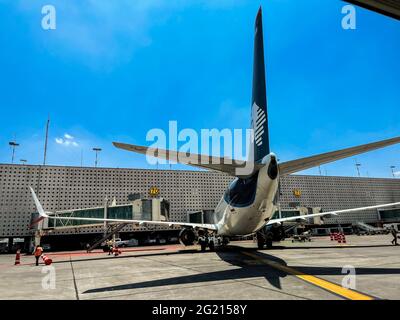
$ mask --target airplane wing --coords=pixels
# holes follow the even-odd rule
[[[36,195],[32,187],[29,186],[32,196],[41,219],[47,218],[57,220],[68,220],[100,222],[129,223],[136,224],[140,226],[149,225],[160,225],[172,227],[173,226],[177,226],[190,227],[200,229],[204,229],[208,230],[217,231],[217,225],[213,224],[204,224],[194,223],[178,222],[156,221],[138,220],[116,219],[100,218],[96,218],[72,217],[65,217],[57,215],[50,215],[49,216],[50,212],[45,212]]]
[[[115,142],[113,142],[113,145],[118,148],[146,155],[180,163],[207,169],[209,169],[226,173],[232,176],[241,176],[236,174],[236,170],[245,167],[249,163],[245,161],[233,160],[226,157],[217,157],[206,155],[174,151],[135,145]],[[260,164],[252,164],[256,170],[263,166]]]
[[[366,210],[382,208],[400,205],[400,202],[395,202],[397,203],[392,203],[379,205],[363,207],[350,209],[338,210],[312,214],[282,218],[276,219],[272,219],[267,222],[266,225],[277,224],[288,221],[297,221],[306,220],[306,219],[320,216],[331,215],[337,215],[343,213],[362,211]]]
[[[259,163],[250,163],[246,161],[233,160],[226,157],[217,157],[205,155],[167,150],[129,144],[114,142],[112,144],[118,148],[146,155],[180,163],[194,166],[206,169],[209,169],[226,173],[232,176],[243,177],[247,177],[262,167],[263,165]],[[279,168],[280,175],[285,175],[308,169],[313,167],[342,159],[370,151],[395,144],[400,143],[400,137],[396,137],[389,139],[380,141],[321,154],[294,160],[280,163]],[[241,169],[250,167],[253,166],[253,170],[243,170],[245,174],[241,175]]]
[[[400,143],[400,137],[393,138],[376,142],[348,148],[331,152],[321,154],[285,162],[279,164],[279,169],[280,175],[285,175],[293,173],[314,167],[319,165],[324,164],[335,161],[366,152],[381,148],[395,144]]]

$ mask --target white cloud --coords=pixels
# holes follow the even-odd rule
[[[66,139],[72,140],[75,138],[67,133],[65,133],[64,136]]]
[[[65,133],[64,136],[64,138],[59,137],[55,138],[55,142],[60,145],[67,146],[67,147],[70,146],[77,147],[80,145],[75,141],[74,140],[75,138],[69,134],[67,133]]]

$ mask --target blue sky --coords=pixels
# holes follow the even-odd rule
[[[100,166],[150,168],[143,156],[116,149],[110,143],[116,141],[146,145],[146,132],[153,128],[168,128],[168,120],[176,120],[180,129],[223,128],[247,128],[249,124],[251,91],[254,19],[260,3],[263,7],[271,149],[284,161],[400,135],[399,90],[400,22],[357,7],[357,30],[343,30],[341,25],[343,1],[333,0],[319,1],[271,0],[259,1],[167,0],[107,1],[45,0],[0,0],[0,104],[2,120],[0,127],[0,163],[10,163],[11,153],[8,143],[15,135],[18,144],[16,160],[27,159],[30,164],[42,162],[45,124],[48,114],[51,120],[47,163],[58,165],[80,165],[82,152],[84,166],[91,166],[94,162],[92,147],[101,147]],[[396,165],[400,172],[400,145],[357,156],[363,176],[390,177],[390,165]],[[324,174],[355,176],[355,157],[321,167]],[[44,31],[41,27],[41,7],[52,3],[57,11],[57,29]],[[319,174],[316,168],[305,171],[311,174]]]

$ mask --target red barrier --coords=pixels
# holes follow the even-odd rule
[[[336,241],[340,240],[339,239],[338,233],[334,233],[334,240]]]

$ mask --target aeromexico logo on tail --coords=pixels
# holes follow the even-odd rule
[[[255,103],[253,105],[253,121],[255,121],[255,123],[253,123],[254,135],[254,139],[257,146],[262,146],[263,142],[264,126],[265,122],[267,121],[265,112]]]

